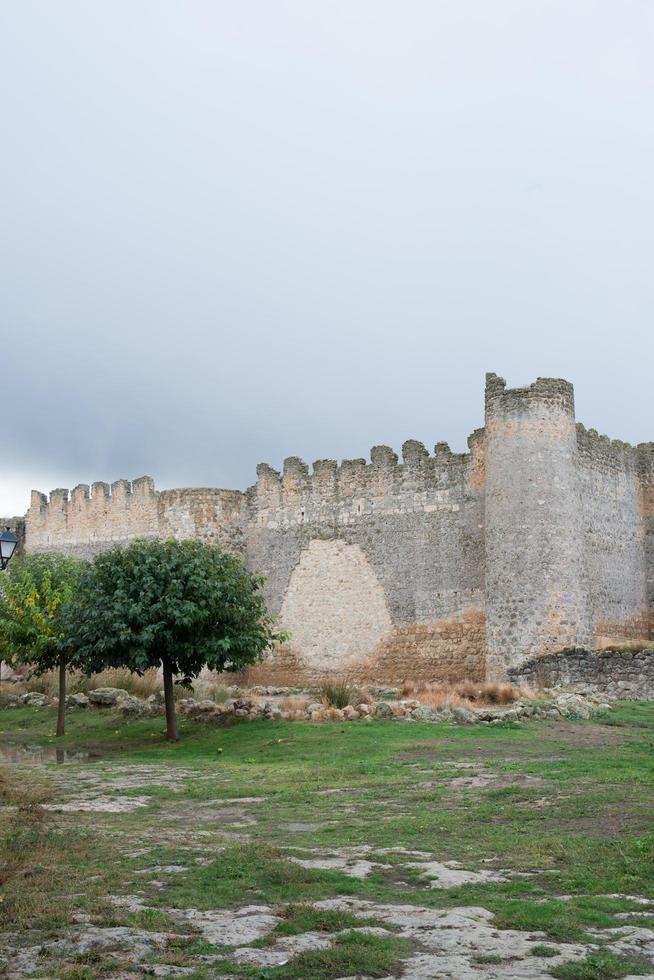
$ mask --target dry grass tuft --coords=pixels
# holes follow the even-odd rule
[[[231,696],[227,686],[223,683],[211,676],[201,677],[194,681],[192,688],[193,697],[199,700],[204,700],[208,699],[213,701],[217,704],[223,704]]]
[[[443,709],[447,708],[451,710],[455,707],[469,707],[470,702],[453,691],[433,686],[435,687],[428,687],[415,693],[415,698],[422,704],[435,709]]]
[[[37,773],[15,772],[8,768],[0,770],[0,801],[5,805],[0,811],[0,921],[0,927],[22,930],[32,928],[53,928],[67,925],[74,894],[79,888],[81,849],[90,846],[90,841],[56,824],[51,813],[42,806],[51,799],[51,788]]]
[[[622,653],[631,652],[637,653],[646,650],[654,650],[654,639],[637,639],[633,640],[618,642],[612,642],[606,641],[602,643],[602,648]]]
[[[35,771],[21,771],[20,776],[7,767],[3,767],[0,771],[0,805],[17,808],[27,820],[40,819],[45,813],[41,805],[52,800],[52,789],[50,785],[41,774]]]
[[[327,705],[312,715],[313,720],[322,721],[342,721],[342,716],[341,716],[338,708],[334,706],[327,706]]]
[[[125,669],[121,668],[107,670],[90,677],[88,690],[104,686],[122,688],[134,696],[144,699],[151,695],[163,690],[163,682],[158,670],[152,668],[140,676]]]
[[[68,693],[84,693],[100,687],[113,687],[123,689],[132,695],[144,699],[151,695],[163,690],[163,683],[158,670],[154,668],[148,670],[141,676],[123,668],[113,668],[89,676],[76,671],[69,673],[67,684]],[[19,685],[12,685],[12,690],[31,691],[41,693],[50,698],[56,698],[58,694],[58,671],[52,670],[39,675],[33,675]]]
[[[401,689],[401,698],[413,698],[431,707],[469,707],[474,704],[481,706],[510,704],[520,697],[528,696],[524,692],[510,684],[477,682],[468,680],[449,685],[441,684],[418,683],[411,681],[405,681]]]
[[[311,701],[307,696],[289,696],[281,699],[280,706],[282,711],[288,713],[289,720],[306,720],[306,710]]]
[[[324,681],[320,687],[320,699],[326,706],[341,709],[349,705],[354,706],[362,701],[362,694],[358,689],[352,686],[345,680],[336,679]]]

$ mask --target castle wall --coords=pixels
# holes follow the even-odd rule
[[[639,462],[639,452],[626,443],[610,440],[578,424],[577,428],[578,466],[584,534],[584,550],[587,572],[591,622],[591,639],[593,647],[602,647],[616,641],[647,638],[651,627],[651,606],[648,602],[646,568],[646,524],[643,512],[643,485]]]
[[[486,389],[486,522],[487,662],[489,677],[504,678],[507,667],[534,653],[543,653],[573,644],[588,644],[591,632],[588,584],[586,568],[572,385],[559,379],[539,379],[528,388],[506,389],[504,380],[489,374]]]
[[[282,474],[263,463],[257,469],[257,483],[245,492],[202,487],[157,491],[150,477],[53,490],[49,498],[35,491],[25,521],[25,551],[57,550],[89,558],[102,549],[141,537],[196,538],[242,555],[250,568],[265,577],[266,602],[292,636],[287,644],[271,653],[263,666],[248,671],[251,681],[300,683],[343,674],[355,680],[397,683],[406,678],[428,681],[501,678],[527,658],[574,646],[604,646],[621,640],[654,638],[654,443],[633,447],[606,439],[575,424],[572,385],[557,379],[539,379],[528,388],[508,389],[501,377],[487,376],[485,426],[468,439],[469,453],[455,454],[442,442],[430,454],[422,444],[409,439],[402,448],[402,462],[388,446],[373,447],[369,460],[317,461],[311,470],[296,456],[285,460]]]
[[[55,550],[88,559],[98,552],[116,544],[124,544],[136,538],[176,537],[180,539],[195,538],[222,545],[233,551],[242,551],[242,535],[240,527],[240,513],[244,496],[241,492],[215,489],[181,489],[157,492],[151,477],[142,477],[133,481],[119,480],[110,485],[103,482],[77,486],[72,492],[60,488],[52,491],[49,500],[44,494],[34,491],[26,518],[27,529],[26,550],[32,552]]]
[[[636,449],[638,461],[639,479],[639,510],[643,525],[645,562],[645,587],[647,603],[649,614],[649,637],[654,639],[654,443],[640,444]]]
[[[410,676],[449,680],[484,674],[483,436],[478,433],[470,439],[471,453],[457,456],[442,442],[431,456],[420,442],[405,442],[402,464],[387,446],[374,447],[369,464],[363,458],[338,464],[329,460],[317,461],[310,476],[307,465],[297,458],[287,459],[281,475],[267,465],[259,466],[257,485],[248,492],[247,553],[249,564],[266,576],[266,599],[292,637],[287,649],[276,658],[279,677],[315,676],[334,671],[391,682]],[[347,628],[360,638],[356,644],[346,641]]]

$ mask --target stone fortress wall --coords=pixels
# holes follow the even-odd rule
[[[292,639],[250,674],[261,682],[299,682],[334,675],[392,683],[407,678],[421,680],[502,679],[525,659],[571,646],[599,645],[654,636],[654,443],[634,447],[610,440],[575,424],[573,386],[559,379],[539,379],[527,388],[507,389],[503,379],[487,375],[485,425],[469,437],[467,454],[453,454],[446,443],[437,443],[432,454],[418,441],[404,442],[401,462],[389,446],[373,447],[369,460],[318,460],[311,469],[298,457],[287,458],[281,473],[262,463],[257,469],[257,483],[245,492],[214,489],[156,490],[150,478],[52,491],[49,499],[35,491],[26,517],[25,550],[58,550],[87,557],[101,549],[140,537],[195,537],[241,554],[249,567],[266,577],[266,600]]]

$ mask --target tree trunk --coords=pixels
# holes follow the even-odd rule
[[[65,725],[66,677],[66,663],[64,655],[62,653],[59,663],[59,696],[56,735],[58,737],[64,735]]]
[[[166,739],[173,741],[178,741],[177,727],[174,696],[173,677],[172,668],[169,660],[166,656],[162,658],[165,703],[166,725]]]

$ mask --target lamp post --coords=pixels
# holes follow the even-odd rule
[[[5,531],[0,534],[0,568],[4,571],[7,567],[9,562],[13,556],[17,545],[17,537],[7,525]]]

